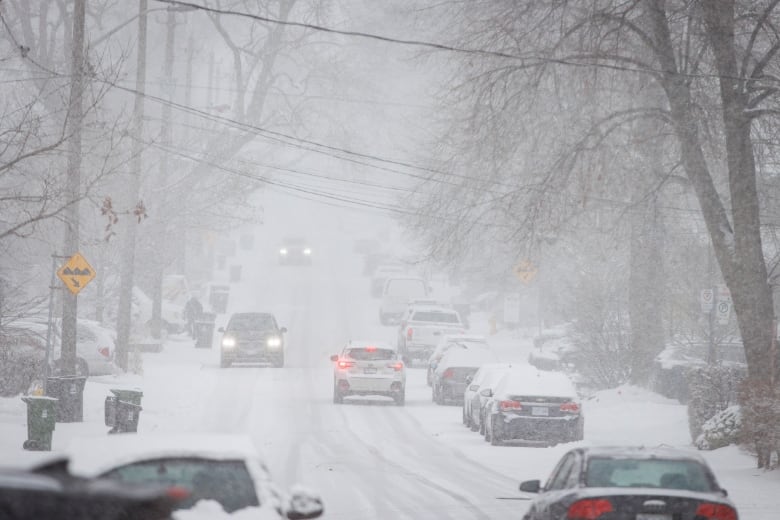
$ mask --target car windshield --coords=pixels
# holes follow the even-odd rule
[[[450,313],[438,311],[417,311],[412,317],[412,321],[444,323],[451,323],[455,324],[460,323],[457,313]]]
[[[396,352],[391,349],[384,349],[378,348],[374,349],[370,348],[351,348],[346,351],[346,356],[354,360],[361,361],[373,361],[394,360],[396,357]]]
[[[274,329],[276,326],[274,318],[270,315],[266,314],[247,314],[245,315],[234,315],[231,319],[227,329],[238,331],[250,331]]]
[[[426,296],[426,290],[424,282],[421,280],[407,279],[393,279],[388,282],[387,291],[387,295],[393,298],[398,299],[410,300],[416,298],[420,298]]]
[[[114,469],[102,476],[131,484],[153,483],[186,488],[191,494],[176,506],[182,509],[188,509],[200,500],[215,500],[229,513],[248,507],[259,505],[253,481],[243,461],[237,460],[213,460],[194,458],[162,458],[128,464]]]
[[[714,487],[705,469],[701,464],[691,460],[646,459],[602,458],[591,458],[588,463],[586,475],[586,486],[591,487],[642,487],[675,489],[704,492],[713,491]]]

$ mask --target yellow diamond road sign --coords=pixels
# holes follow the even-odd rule
[[[536,278],[538,271],[535,265],[531,262],[527,260],[523,260],[516,265],[513,269],[513,272],[518,279],[525,284],[529,284],[531,282]]]
[[[76,253],[57,271],[57,275],[61,279],[72,294],[77,295],[95,276],[95,271],[80,253]]]

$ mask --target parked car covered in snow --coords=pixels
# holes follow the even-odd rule
[[[582,440],[584,433],[584,415],[574,385],[564,373],[541,371],[532,366],[514,368],[503,375],[501,380],[492,391],[484,411],[485,427],[485,440],[494,445],[517,441],[546,445]]]
[[[495,362],[496,358],[493,352],[488,348],[465,348],[461,346],[457,346],[446,351],[438,363],[432,375],[432,400],[437,404],[443,405],[452,402],[459,404],[463,399],[468,382],[482,365]]]
[[[182,488],[186,497],[176,505],[180,509],[191,509],[206,500],[216,501],[228,514],[242,510],[245,514],[255,512],[258,518],[274,518],[307,519],[321,516],[323,509],[321,497],[297,487],[288,495],[283,494],[273,482],[265,464],[249,438],[236,435],[181,435],[162,436],[135,434],[76,439],[68,450],[70,461],[69,469],[75,475],[88,478],[102,478],[127,484],[162,484]]]
[[[479,335],[453,334],[443,335],[429,358],[426,378],[428,386],[432,385],[433,372],[444,354],[452,348],[459,348],[468,349],[472,348],[485,349],[489,348],[486,337]]]
[[[463,423],[473,431],[478,431],[484,435],[484,413],[485,405],[491,396],[496,385],[501,381],[501,377],[512,367],[512,364],[504,363],[488,363],[481,366],[473,376],[466,379],[467,386],[464,392],[463,405]]]
[[[703,520],[738,520],[738,513],[703,458],[692,452],[668,448],[581,447],[570,451],[563,456],[544,485],[538,479],[520,483],[520,491],[536,494],[522,520],[592,519]]]

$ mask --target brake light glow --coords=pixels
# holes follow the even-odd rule
[[[585,499],[574,502],[568,509],[567,519],[572,520],[594,520],[606,513],[613,511],[613,507],[610,501],[606,499]]]
[[[444,379],[446,379],[454,377],[454,371],[452,368],[448,368],[443,372],[442,377]]]
[[[339,360],[337,364],[340,369],[345,369],[354,366],[354,362],[350,361],[343,360]]]
[[[370,352],[375,352],[377,349],[377,347],[372,345],[365,347],[365,351]]]
[[[737,520],[737,515],[735,510],[727,504],[701,503],[697,508],[695,515],[698,517],[703,517],[709,520]]]
[[[522,406],[520,402],[512,400],[503,400],[505,401],[500,401],[499,406],[502,410],[522,410]]]
[[[412,340],[413,334],[413,328],[409,327],[407,330],[406,335],[407,342],[408,341]]]
[[[98,351],[101,355],[107,358],[111,357],[110,356],[110,352],[108,348],[106,347],[101,347],[103,348],[99,348]]]
[[[389,368],[393,368],[395,371],[399,371],[403,370],[404,366],[404,364],[400,361],[393,364],[388,365]]]
[[[560,411],[565,412],[574,413],[578,413],[580,410],[579,404],[578,404],[574,402],[567,402],[560,405]]]
[[[166,493],[168,497],[177,501],[184,500],[190,496],[190,492],[187,488],[180,486],[174,486],[167,488]]]

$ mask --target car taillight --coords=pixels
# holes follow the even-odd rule
[[[737,520],[737,513],[733,508],[725,504],[701,503],[697,508],[695,515],[697,517],[702,517],[708,520]]]
[[[341,369],[345,369],[354,366],[354,362],[350,361],[340,360],[342,361],[338,361],[338,367]]]
[[[503,400],[505,401],[500,401],[499,406],[501,410],[521,410],[522,406],[520,402],[511,400]]]
[[[177,501],[183,500],[189,497],[191,493],[187,488],[180,486],[174,486],[167,488],[166,493],[167,496]]]
[[[405,365],[401,362],[396,362],[398,363],[390,364],[388,366],[389,368],[393,368],[395,371],[399,371],[403,370],[404,366]]]
[[[613,511],[613,507],[610,501],[606,499],[585,499],[574,502],[568,509],[567,519],[572,520],[595,520],[603,514]]]
[[[560,411],[565,412],[573,413],[577,413],[581,410],[578,404],[574,402],[567,402],[560,405]]]
[[[444,379],[446,379],[454,377],[454,371],[452,368],[448,368],[443,372],[442,377]]]
[[[413,334],[413,330],[411,327],[407,329],[406,336],[407,341],[408,341],[412,340]]]
[[[103,348],[99,348],[98,351],[101,355],[107,358],[111,357],[110,356],[110,352],[108,348],[106,347],[101,347]]]

